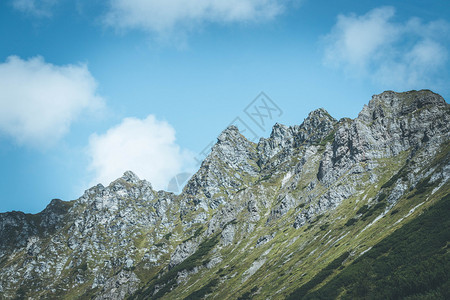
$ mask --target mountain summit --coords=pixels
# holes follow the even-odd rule
[[[450,174],[450,107],[441,96],[427,90],[399,93],[388,91],[373,97],[356,118],[336,120],[323,109],[312,111],[301,125],[289,126],[275,124],[269,137],[256,143],[249,142],[234,125],[223,131],[199,170],[189,181],[180,195],[154,190],[150,184],[129,171],[106,187],[98,185],[86,191],[79,199],[68,202],[55,199],[41,213],[34,215],[15,212],[0,213],[0,294],[2,299],[289,299],[331,299],[448,298],[450,210],[449,182]]]

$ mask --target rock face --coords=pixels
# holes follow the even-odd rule
[[[355,119],[334,120],[323,108],[311,112],[301,125],[289,127],[276,123],[270,136],[256,144],[249,141],[232,125],[221,133],[211,152],[180,195],[153,190],[151,184],[129,171],[106,187],[98,185],[88,190],[79,199],[69,202],[54,199],[43,212],[35,215],[13,212],[0,214],[0,294],[2,299],[22,299],[93,298],[97,299],[158,298],[176,299],[188,297],[199,298],[212,294],[220,299],[232,297],[285,298],[295,287],[294,282],[301,284],[316,273],[334,257],[347,251],[353,253],[349,261],[434,202],[449,191],[450,165],[449,159],[450,109],[442,97],[429,90],[402,93],[386,92],[374,96]]]
[[[225,200],[224,196],[235,192],[248,182],[248,178],[252,178],[258,175],[259,169],[257,162],[257,156],[254,144],[248,141],[244,136],[240,134],[238,128],[234,126],[230,126],[219,135],[217,142],[213,147],[210,155],[206,158],[198,172],[191,179],[184,190],[184,194],[196,197],[200,197],[210,199],[208,204],[211,208],[215,208]]]

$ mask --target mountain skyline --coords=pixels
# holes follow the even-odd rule
[[[171,179],[178,174],[193,174],[221,131],[233,122],[242,130],[247,124],[246,138],[267,138],[274,123],[290,125],[300,124],[310,111],[323,107],[335,118],[354,118],[370,97],[385,90],[400,91],[430,89],[449,99],[449,36],[450,8],[442,1],[414,1],[402,2],[342,1],[335,3],[320,1],[249,1],[231,2],[203,1],[184,9],[184,1],[174,1],[174,6],[166,6],[163,1],[91,1],[87,4],[77,0],[56,1],[8,0],[0,2],[0,161],[2,165],[0,212],[15,210],[38,213],[54,198],[73,200],[90,187],[100,182],[106,185],[130,169],[150,181],[155,188],[168,190]],[[263,124],[254,121],[245,110],[263,92],[279,109]]]
[[[449,230],[450,128],[450,106],[441,96],[429,90],[402,92],[388,91],[375,95],[354,119],[335,119],[324,109],[313,110],[301,124],[292,126],[275,124],[269,137],[252,143],[232,124],[221,132],[207,157],[179,195],[154,189],[149,182],[128,171],[107,186],[99,184],[87,190],[75,201],[52,200],[45,210],[35,215],[14,212],[0,213],[0,294],[7,299],[71,299],[75,298],[90,299],[307,299],[428,298],[445,299],[448,294]]]

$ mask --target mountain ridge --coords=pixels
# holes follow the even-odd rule
[[[247,295],[257,298],[288,297],[296,286],[285,286],[284,281],[303,284],[332,259],[346,252],[353,253],[344,262],[367,250],[366,244],[374,244],[439,199],[438,195],[448,195],[448,181],[450,177],[449,148],[449,106],[442,97],[428,90],[399,93],[388,91],[373,97],[356,118],[336,120],[323,109],[312,111],[301,125],[289,126],[275,124],[269,137],[256,143],[249,142],[234,125],[225,129],[198,171],[188,182],[180,195],[152,189],[151,184],[129,171],[106,187],[98,185],[89,189],[77,200],[66,202],[54,199],[41,214],[29,215],[18,212],[0,214],[0,239],[8,242],[0,244],[0,292],[6,298],[34,297],[39,298],[61,297],[69,299],[80,296],[98,299],[123,299],[128,297],[177,298],[211,295],[217,298],[237,298]],[[287,271],[277,276],[278,269]]]

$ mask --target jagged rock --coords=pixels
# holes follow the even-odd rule
[[[309,114],[308,116],[300,126],[289,127],[279,124],[275,124],[269,139],[261,139],[257,147],[259,155],[259,163],[262,168],[274,168],[286,161],[286,160],[294,151],[297,148],[304,144],[312,145],[318,143],[327,137],[333,130],[336,123],[336,120],[329,115],[324,109],[317,109]],[[276,159],[272,159],[276,156],[278,156]]]
[[[274,220],[279,218],[284,215],[291,209],[295,207],[299,201],[299,200],[294,198],[292,195],[286,194],[280,194],[278,197],[277,202],[281,203],[280,204],[275,206],[271,211],[270,217],[268,218],[268,222],[270,222]]]
[[[350,241],[339,243],[350,231],[346,230],[339,236],[332,236],[348,219],[363,220],[364,210],[357,212],[364,203],[367,209],[382,207],[372,218],[391,217],[386,213],[426,187],[430,189],[423,201],[447,188],[450,175],[450,157],[448,145],[450,134],[450,107],[440,96],[426,90],[403,93],[387,92],[374,96],[355,119],[334,120],[323,108],[311,112],[301,125],[289,127],[281,124],[275,124],[269,137],[256,144],[249,142],[233,125],[223,131],[199,170],[190,180],[180,195],[153,190],[151,184],[129,171],[106,187],[100,184],[89,189],[77,200],[68,202],[55,199],[40,213],[35,215],[13,212],[0,214],[0,291],[4,299],[27,298],[58,299],[76,291],[83,297],[98,299],[124,299],[135,293],[139,295],[148,286],[154,288],[146,294],[171,293],[169,298],[189,296],[182,289],[188,289],[190,294],[201,290],[199,277],[206,276],[214,279],[211,284],[226,285],[229,279],[246,283],[271,284],[279,277],[293,281],[288,273],[269,272],[279,262],[288,263],[306,247],[309,252],[289,267],[290,271],[299,269],[304,260],[323,258],[327,250],[342,251]],[[347,213],[331,221],[328,216],[340,211],[345,203]],[[380,219],[370,219],[364,229],[376,226]],[[193,256],[185,270],[179,270],[181,263]],[[308,227],[316,228],[313,236],[308,233]],[[296,245],[295,251],[288,253],[289,245]],[[335,222],[339,223],[333,230],[327,229]],[[247,280],[258,275],[258,280]],[[166,274],[171,280],[164,281]]]
[[[260,218],[258,206],[258,202],[250,196],[251,199],[248,201],[247,205],[247,209],[250,215],[249,220],[251,222],[255,222],[259,221],[261,217]]]
[[[267,243],[273,239],[275,235],[276,234],[271,234],[273,235],[266,235],[259,238],[258,239],[255,246],[258,247],[263,245]]]
[[[221,235],[222,242],[225,246],[233,243],[234,238],[235,234],[235,225],[233,224],[229,224],[222,230]]]
[[[229,223],[236,219],[237,212],[237,208],[230,204],[228,204],[225,206],[216,213],[210,220],[208,224],[208,225],[207,235],[212,235],[212,234],[217,232],[222,229]],[[240,206],[240,210],[244,209]]]
[[[191,255],[196,251],[198,247],[198,243],[197,243],[192,240],[188,240],[178,245],[171,257],[169,264],[169,268],[172,268],[177,265],[184,261],[185,259]]]
[[[414,92],[405,93],[385,92],[379,95],[375,95],[355,120],[351,121],[346,120],[342,122],[336,133],[332,146],[327,148],[320,166],[318,174],[318,179],[328,186],[357,163],[384,157],[391,157],[397,155],[403,151],[412,150],[424,143],[432,145],[447,140],[449,136],[449,121],[448,106],[440,96],[429,91]],[[430,144],[430,137],[440,140]]]
[[[239,130],[234,126],[230,126],[219,135],[217,142],[212,149],[210,154],[204,161],[200,169],[189,181],[184,189],[184,193],[188,195],[198,196],[203,196],[209,199],[222,192],[228,195],[239,190],[247,183],[246,178],[255,176],[260,172],[256,162],[257,158],[254,144],[249,141],[239,133]],[[217,205],[212,206],[217,208]]]
[[[140,281],[136,274],[132,272],[122,271],[120,273],[107,280],[104,285],[103,289],[100,295],[95,298],[97,300],[110,300],[108,299],[116,300],[120,300],[124,299],[128,296],[131,295],[138,289]]]
[[[121,178],[122,179],[129,183],[135,184],[139,182],[140,180],[138,176],[134,173],[131,171],[126,171]]]

